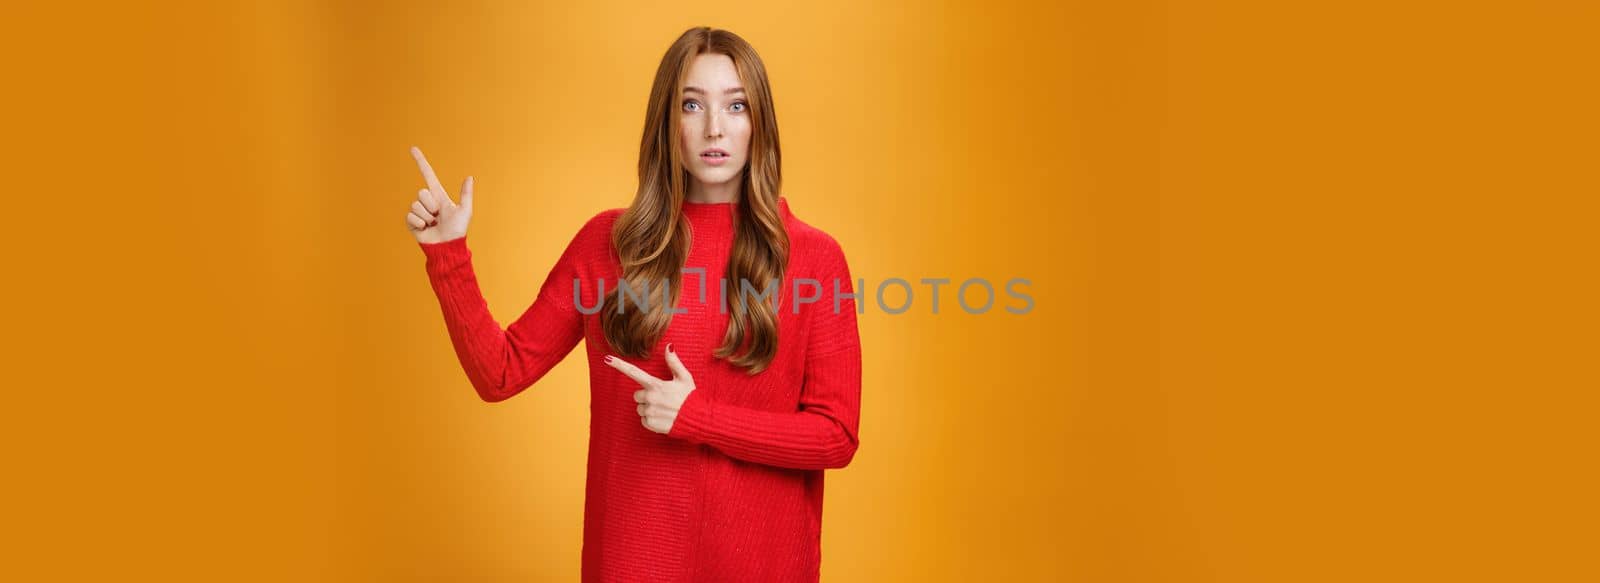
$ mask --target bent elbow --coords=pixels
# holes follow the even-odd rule
[[[473,374],[469,371],[468,378],[475,391],[483,402],[496,403],[504,401],[518,394],[533,384],[537,379],[523,383],[518,383],[511,377],[503,372],[496,374]]]
[[[504,401],[510,398],[514,393],[502,390],[490,388],[478,388],[476,391],[481,400],[487,403],[496,403]]]
[[[824,469],[842,469],[849,465],[853,458],[858,448],[858,443],[856,439],[852,437],[846,437],[839,442],[836,446],[831,448],[825,458]]]
[[[483,402],[490,403],[496,403],[504,401],[519,393],[522,389],[507,385],[499,384],[493,384],[485,382],[474,382],[473,384],[475,391]]]

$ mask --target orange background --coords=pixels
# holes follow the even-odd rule
[[[406,148],[421,145],[448,185],[477,176],[473,251],[490,305],[503,324],[523,310],[561,248],[587,216],[630,200],[645,98],[660,54],[685,27],[703,24],[734,29],[761,52],[774,84],[793,210],[841,240],[857,277],[1032,279],[1033,313],[965,315],[945,287],[936,317],[924,292],[904,316],[870,308],[860,321],[865,357],[862,448],[850,467],[828,475],[824,581],[1571,581],[1596,579],[1596,212],[1596,8],[1578,3],[1208,2],[737,3],[719,4],[312,2],[14,7],[4,48],[10,249],[6,279],[5,536],[0,578],[11,580],[577,580],[588,409],[584,365],[575,355],[528,392],[496,406],[477,401],[456,361],[403,216],[420,183]]]

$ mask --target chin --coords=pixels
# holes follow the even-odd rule
[[[715,169],[705,169],[695,175],[701,182],[708,184],[722,184],[739,177],[742,168],[727,169],[717,168]]]

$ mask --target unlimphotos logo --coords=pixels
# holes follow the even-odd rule
[[[827,290],[831,289],[830,301],[833,313],[838,314],[847,300],[854,300],[857,313],[865,313],[867,302],[862,302],[864,291],[846,291],[845,282],[837,279],[827,282],[810,278],[791,279],[790,310],[798,315],[801,306],[824,301]],[[993,310],[997,300],[996,286],[986,278],[966,278],[955,289],[956,303],[968,314],[983,314]],[[916,294],[911,281],[892,276],[878,283],[874,297],[879,309],[891,315],[904,314],[912,309]],[[624,312],[630,300],[641,312],[650,310],[651,293],[648,281],[636,288],[625,279],[618,279],[613,283],[618,313]],[[777,302],[780,309],[783,305],[778,278],[769,279],[759,290],[749,280],[741,278],[733,301]],[[1030,280],[1023,278],[1010,278],[1001,286],[1006,295],[1021,305],[1004,305],[1005,312],[1020,315],[1031,312],[1035,303],[1032,296],[1018,288],[1033,285]],[[607,288],[605,279],[597,279],[594,305],[585,305],[582,299],[583,281],[579,278],[573,278],[573,304],[581,314],[592,315],[601,309]],[[953,284],[950,278],[920,278],[920,283],[927,285],[930,293],[931,314],[940,314],[940,286]],[[706,270],[702,267],[681,269],[684,275],[698,274],[698,301],[703,305],[707,302]],[[730,281],[719,277],[718,312],[728,314]],[[886,297],[891,287],[904,289],[904,300],[897,306],[890,306]],[[670,282],[661,280],[662,297],[671,297]],[[862,290],[866,287],[865,279],[857,278],[849,289]],[[667,312],[673,314],[686,313],[686,308],[667,306]],[[969,303],[969,296],[982,297],[982,302]],[[970,289],[982,292],[969,294]]]

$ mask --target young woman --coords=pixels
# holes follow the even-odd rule
[[[824,470],[845,467],[857,451],[861,365],[854,280],[836,240],[796,218],[782,195],[778,128],[764,65],[749,44],[731,32],[702,27],[688,30],[668,49],[658,68],[649,101],[639,159],[639,186],[629,208],[602,211],[583,225],[549,273],[531,306],[505,330],[492,317],[475,279],[465,236],[473,205],[473,178],[462,182],[459,205],[448,196],[419,150],[412,152],[426,182],[406,219],[426,258],[426,268],[460,362],[482,400],[506,400],[534,384],[584,339],[590,371],[591,413],[582,567],[584,581],[816,581],[819,577]]]

